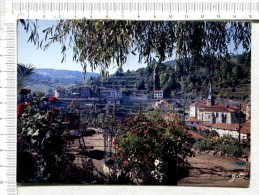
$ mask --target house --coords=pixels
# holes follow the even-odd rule
[[[69,96],[80,98],[89,98],[90,96],[90,88],[85,86],[76,86],[69,88],[67,94],[69,94]]]
[[[191,104],[189,108],[190,108],[189,116],[195,118],[197,117],[197,103],[196,102],[192,104]]]
[[[154,90],[154,99],[163,99],[163,90]]]
[[[122,98],[122,91],[119,89],[112,89],[110,93],[110,97]]]
[[[119,89],[114,88],[112,89],[104,89],[100,91],[100,98],[104,98],[106,99],[108,104],[111,105],[120,105],[121,103],[122,95],[122,91]]]
[[[115,97],[108,97],[107,101],[108,105],[120,105],[121,103],[121,98]]]
[[[79,89],[80,97],[83,98],[89,98],[90,96],[90,88],[88,87],[80,87]]]
[[[168,101],[164,100],[159,100],[155,102],[154,107],[154,108],[158,108],[166,111],[167,110],[173,110],[173,104],[169,99]]]
[[[65,88],[61,87],[57,87],[54,91],[54,96],[57,98],[61,98],[65,96],[66,92]]]
[[[198,131],[209,131],[207,132],[214,130],[218,133],[220,137],[226,136],[230,136],[236,139],[238,139],[239,137],[239,129],[240,127],[240,139],[246,139],[250,137],[250,122],[247,122],[243,124],[238,125],[240,124],[236,123],[232,124],[220,123],[215,124],[205,123],[201,123],[201,124],[197,126]]]
[[[111,93],[111,89],[104,89],[100,90],[99,94],[100,98],[105,98],[109,97]]]
[[[189,117],[185,120],[187,121],[185,121],[187,126],[197,126],[199,124],[199,120],[194,117]]]

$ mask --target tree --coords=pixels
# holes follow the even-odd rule
[[[122,66],[127,60],[129,53],[138,53],[139,60],[149,64],[156,59],[159,65],[167,58],[171,58],[176,54],[177,58],[186,62],[186,58],[192,58],[192,62],[186,66],[186,63],[180,63],[175,66],[184,71],[188,71],[188,69],[203,66],[207,66],[216,71],[220,68],[216,62],[227,57],[229,53],[229,49],[228,45],[232,42],[236,51],[241,45],[245,52],[249,53],[251,48],[250,46],[251,40],[251,27],[250,22],[186,22],[164,21],[152,21],[92,20],[81,19],[77,20],[59,20],[56,24],[42,30],[43,40],[39,34],[40,25],[38,20],[19,20],[25,30],[30,33],[28,41],[32,42],[40,48],[47,49],[51,44],[58,43],[61,45],[62,63],[66,56],[66,51],[71,48],[73,52],[73,60],[81,64],[85,73],[88,66],[93,70],[97,68],[101,68],[101,75],[108,76],[107,69],[113,60],[118,66]],[[206,61],[202,60],[206,55]]]
[[[32,65],[31,64],[27,65],[21,64],[17,64],[17,88],[19,92],[21,88],[22,89],[25,85],[26,86],[27,83],[30,77],[33,73],[35,71],[35,67]]]
[[[136,82],[136,88],[139,90],[145,90],[145,84],[144,80],[140,80],[137,84]]]
[[[188,135],[183,126],[172,123],[166,122],[163,118],[162,112],[156,111],[146,114],[148,115],[138,114],[127,118],[125,122],[120,129],[120,132],[115,134],[115,139],[114,148],[116,152],[113,158],[118,167],[122,172],[123,174],[127,175],[132,174],[134,178],[143,179],[145,184],[167,184],[176,185],[178,180],[179,180],[187,175],[189,170],[189,163],[187,162],[187,158],[193,156],[190,145],[188,142]]]
[[[115,71],[115,76],[122,76],[124,71],[123,72],[123,68],[121,66],[119,67],[118,68],[116,72]]]

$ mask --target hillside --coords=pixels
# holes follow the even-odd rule
[[[30,83],[35,83],[45,81],[49,81],[53,83],[64,83],[62,84],[81,83],[83,80],[83,73],[80,71],[61,70],[53,69],[36,69],[34,74],[31,76]],[[98,77],[99,75],[98,73],[86,72],[86,79],[92,77]]]
[[[63,70],[51,69],[36,69],[35,71],[30,78],[30,79],[26,87],[30,89],[35,92],[42,92],[46,94],[53,94],[54,89],[58,86],[63,86],[61,87],[67,88],[71,87],[76,84],[84,82],[83,79],[84,76],[82,72],[78,71]],[[94,78],[99,76],[99,74],[97,73],[87,72],[85,76],[86,80],[92,77]]]
[[[187,71],[177,69],[177,63],[183,63],[173,60],[164,62],[158,65],[156,83],[157,89],[163,89],[165,98],[179,96],[191,99],[203,98],[207,96],[209,83],[211,83],[214,93],[218,99],[231,99],[241,101],[249,100],[250,96],[250,84],[251,80],[250,77],[251,67],[250,56],[246,55],[237,55],[235,56],[231,56],[229,61],[218,60],[211,64],[205,61],[207,59],[202,59],[207,66],[201,66],[197,69],[190,69],[187,73]],[[103,87],[117,87],[132,91],[137,90],[147,90],[149,94],[152,94],[154,89],[154,77],[155,63],[153,63],[144,68],[141,68],[135,71],[128,71],[124,72],[122,69],[118,69],[115,74],[106,79],[97,81],[99,79],[95,79],[95,85],[100,86],[101,82]],[[187,60],[185,66],[189,66],[190,60]]]

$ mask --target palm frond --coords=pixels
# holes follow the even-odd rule
[[[24,87],[27,83],[30,77],[35,70],[35,67],[31,64],[23,65],[25,64],[17,64],[17,87],[18,91]]]

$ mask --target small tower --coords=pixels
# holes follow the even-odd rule
[[[207,102],[207,106],[211,106],[214,105],[214,97],[212,95],[211,84],[210,82],[209,94],[208,95]]]

